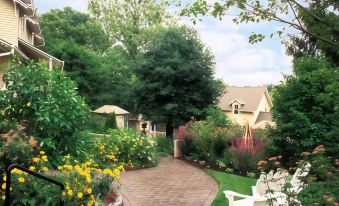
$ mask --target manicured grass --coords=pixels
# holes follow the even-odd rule
[[[256,179],[239,176],[223,172],[218,172],[213,170],[207,169],[203,170],[215,179],[218,184],[219,189],[217,194],[212,204],[212,206],[223,206],[228,205],[228,202],[223,192],[225,190],[231,190],[242,194],[246,194],[251,195],[251,186],[255,185],[257,180]]]

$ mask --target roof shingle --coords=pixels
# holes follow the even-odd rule
[[[224,94],[220,99],[219,102],[219,106],[222,110],[227,111],[231,111],[232,107],[231,103],[235,100],[240,101],[239,103],[243,103],[243,104],[239,109],[239,111],[246,112],[252,112],[256,111],[260,103],[260,100],[267,90],[266,87],[262,86],[258,87],[240,87],[228,86]]]

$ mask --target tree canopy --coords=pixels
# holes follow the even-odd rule
[[[182,15],[193,17],[193,21],[200,15],[210,15],[215,17],[221,19],[226,15],[230,15],[234,16],[233,21],[235,23],[262,22],[273,21],[281,23],[283,25],[282,29],[273,32],[268,36],[272,37],[276,34],[280,36],[287,33],[287,35],[296,37],[300,34],[305,35],[317,42],[319,42],[319,46],[324,48],[332,47],[331,55],[335,55],[338,56],[339,20],[338,12],[339,4],[337,0],[328,0],[324,1],[310,0],[303,1],[299,0],[287,0],[283,1],[275,0],[262,1],[254,0],[223,0],[212,2],[214,3],[204,0],[197,0],[192,3],[188,3],[182,11]],[[265,34],[252,34],[250,37],[250,42],[254,43],[262,40],[265,38]],[[295,29],[299,33],[291,32],[290,33],[289,28]]]
[[[126,1],[116,0],[89,0],[89,10],[92,16],[100,22],[104,30],[109,36],[110,40],[115,44],[122,45],[130,59],[135,60],[138,53],[143,44],[145,36],[144,31],[149,29],[154,26],[170,23],[172,16],[166,11],[166,7],[168,4],[166,0],[157,1],[155,0],[130,0]]]
[[[157,123],[166,123],[166,130],[167,136],[173,136],[173,127],[186,122],[192,117],[200,118],[204,116],[204,109],[211,105],[215,104],[217,99],[223,90],[223,83],[214,79],[214,58],[210,51],[203,44],[199,38],[196,31],[183,27],[161,28],[153,35],[146,48],[146,52],[142,55],[141,62],[141,66],[136,68],[135,72],[137,79],[134,92],[139,111],[149,119]]]
[[[339,130],[339,122],[337,118],[339,115],[338,107],[339,103],[339,79],[338,68],[334,68],[326,58],[322,57],[317,58],[308,56],[298,58],[294,60],[294,73],[285,78],[285,82],[280,85],[276,86],[273,96],[273,116],[276,123],[276,127],[272,132],[273,152],[277,154],[283,154],[286,159],[302,152],[311,150],[320,144],[324,145],[329,155],[337,156],[339,149],[337,144],[339,140],[338,134]]]

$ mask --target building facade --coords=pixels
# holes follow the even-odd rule
[[[253,128],[263,128],[267,125],[265,124],[274,125],[272,121],[271,112],[272,102],[266,87],[236,87],[228,86],[224,94],[220,99],[219,103],[219,107],[225,112],[230,120],[234,123],[244,127],[247,122]]]
[[[45,61],[49,62],[49,67],[51,70],[53,66],[63,68],[64,62],[54,57],[39,49],[39,47],[44,46],[45,41],[41,33],[41,29],[38,21],[37,10],[34,6],[33,0],[0,0],[0,90],[4,87],[2,80],[3,73],[6,68],[6,64],[8,64],[12,57],[12,55],[17,55],[25,59],[45,60]]]

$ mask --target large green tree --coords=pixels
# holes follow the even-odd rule
[[[115,104],[128,109],[132,107],[129,100],[131,84],[133,83],[133,74],[129,66],[131,61],[126,56],[124,49],[118,45],[113,46],[114,42],[110,41],[109,37],[103,29],[101,24],[97,20],[92,18],[87,14],[76,11],[66,6],[63,10],[52,10],[42,15],[40,19],[41,25],[46,41],[45,51],[65,61],[65,70],[72,80],[76,82],[80,94],[85,97],[92,107],[102,106],[104,104]]]
[[[211,105],[215,104],[223,89],[223,84],[219,81],[215,80],[213,76],[215,63],[214,58],[210,51],[205,47],[199,38],[197,32],[191,29],[184,27],[171,27],[169,28],[159,29],[151,38],[142,57],[142,65],[135,70],[137,81],[135,88],[135,96],[139,111],[149,119],[157,123],[166,123],[166,136],[172,136],[174,127],[186,122],[192,117],[200,118],[204,116],[204,109]]]
[[[81,95],[85,97],[88,102],[93,106],[97,106],[101,104],[112,102],[112,94],[108,95],[111,89],[107,87],[109,81],[110,73],[108,69],[103,67],[102,56],[108,49],[111,45],[108,37],[101,28],[100,24],[86,14],[76,11],[69,7],[66,7],[62,10],[56,9],[43,14],[40,19],[42,30],[46,40],[46,46],[42,49],[62,60],[66,63],[64,69],[71,79],[77,83],[78,90]]]
[[[73,40],[76,44],[84,46],[87,48],[97,52],[103,52],[112,45],[109,42],[109,38],[102,29],[100,24],[94,19],[89,17],[89,15],[75,10],[70,7],[66,7],[61,10],[57,9],[52,10],[41,15],[42,16],[38,19],[42,29],[42,34],[44,35],[46,44],[44,49],[48,51],[52,50],[59,42],[63,42],[65,40]]]
[[[339,149],[338,144],[339,120],[338,122],[339,112],[338,108],[339,102],[339,78],[338,67],[333,67],[331,63],[326,58],[320,57],[317,58],[309,56],[307,57],[301,57],[294,60],[293,74],[285,77],[285,82],[280,85],[276,86],[273,96],[273,116],[276,123],[276,128],[272,130],[271,137],[273,144],[272,151],[276,154],[283,154],[286,160],[292,157],[296,154],[306,151],[310,151],[315,147],[321,144],[325,146],[329,155],[338,157],[338,153]]]
[[[139,58],[142,51],[144,51],[145,45],[154,30],[160,25],[168,25],[174,22],[172,16],[165,10],[168,4],[166,0],[157,1],[155,0],[130,0],[126,1],[114,0],[89,0],[89,9],[90,13],[101,25],[103,29],[108,36],[114,47],[111,51],[106,53],[103,61],[106,63],[106,67],[112,67],[112,83],[114,86],[113,91],[115,92],[113,98],[113,103],[117,104],[134,113],[136,106],[134,98],[131,98],[131,89],[136,79],[134,73],[133,69],[140,65]]]
[[[162,24],[167,24],[171,22],[172,16],[167,13],[166,8],[168,4],[166,0],[162,0],[158,1],[154,0],[129,0],[125,1],[117,0],[89,0],[89,10],[92,16],[100,22],[104,30],[109,36],[111,41],[116,44],[122,45],[130,60],[135,60],[146,38],[145,31],[154,26]]]

